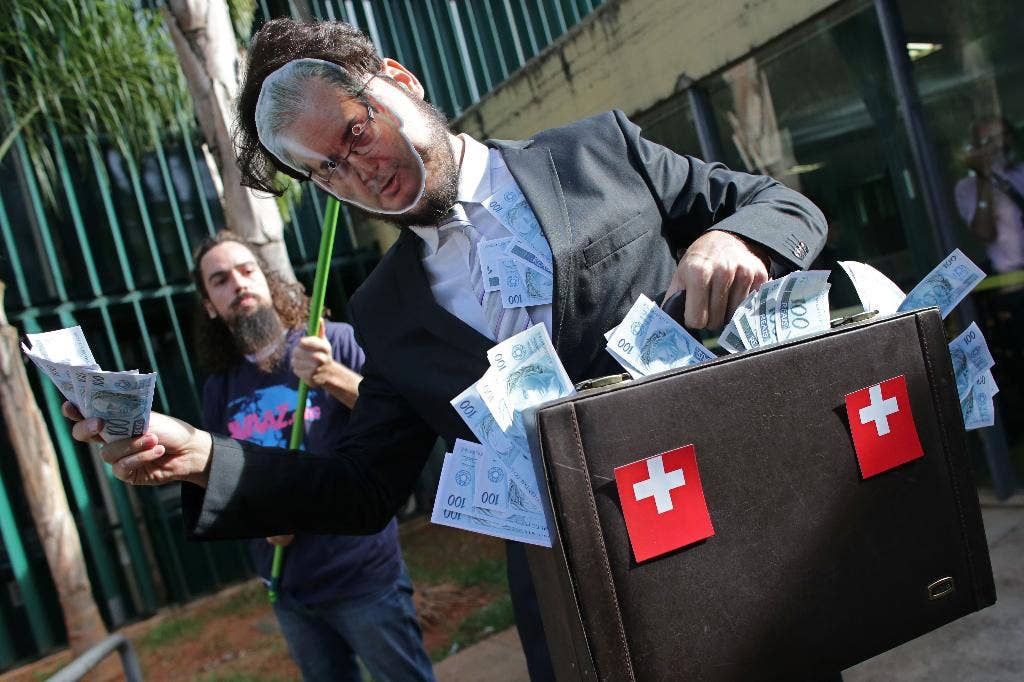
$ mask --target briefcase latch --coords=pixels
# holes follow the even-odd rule
[[[955,590],[954,580],[952,576],[947,576],[935,581],[927,587],[929,600],[935,600],[947,596]]]
[[[830,327],[834,328],[864,321],[878,315],[878,310],[869,310],[846,317],[837,318],[830,320]]]
[[[589,390],[592,390],[620,383],[630,379],[630,374],[622,374],[610,375],[592,379],[585,380],[580,382],[575,385],[575,390],[579,393]]]

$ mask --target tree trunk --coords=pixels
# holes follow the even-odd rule
[[[24,491],[61,605],[71,650],[77,656],[104,638],[108,634],[93,597],[78,532],[68,504],[53,444],[30,387],[20,351],[17,330],[8,323],[3,307],[4,283],[0,281],[0,406],[20,471]],[[116,656],[111,656],[93,671],[92,679],[115,679],[121,675],[120,663]]]
[[[168,28],[192,97],[196,116],[219,170],[223,188],[221,199],[228,226],[260,247],[260,252],[270,267],[287,279],[295,280],[283,240],[283,222],[275,200],[271,198],[258,198],[247,188],[241,186],[241,175],[236,163],[231,134],[233,105],[238,89],[238,49],[225,0],[167,0],[160,8],[165,24]]]

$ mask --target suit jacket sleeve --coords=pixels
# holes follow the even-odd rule
[[[370,534],[382,530],[411,492],[437,437],[401,396],[395,393],[375,368],[371,357],[364,366],[359,398],[351,415],[346,435],[334,453],[311,453],[269,448],[214,435],[209,482],[205,490],[189,484],[182,484],[183,513],[188,535],[194,539],[219,539],[266,536],[298,532],[356,534]]]
[[[679,155],[664,147],[641,137],[640,128],[627,119],[622,112],[616,110],[615,114],[626,140],[627,148],[636,155],[635,161],[660,204],[664,219],[664,232],[674,253],[688,246],[699,233],[711,229],[726,231],[763,246],[771,253],[773,262],[781,272],[807,268],[824,246],[827,226],[821,211],[806,198],[770,177],[731,171],[720,163],[707,163],[693,157]]]

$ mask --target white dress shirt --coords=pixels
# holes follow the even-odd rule
[[[435,302],[492,341],[500,341],[486,323],[484,310],[470,284],[468,242],[463,238],[451,238],[456,232],[444,230],[445,239],[439,239],[438,227],[433,226],[411,226],[411,230],[422,240],[421,259]],[[487,147],[466,134],[460,134],[460,138],[465,146],[460,167],[460,176],[456,201],[461,204],[473,226],[479,231],[483,241],[511,236],[510,232],[481,203],[508,183],[518,186],[505,164],[499,151]],[[551,334],[552,305],[527,307],[531,323],[544,323]],[[495,292],[485,295],[500,295]]]

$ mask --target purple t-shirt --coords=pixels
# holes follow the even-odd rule
[[[382,532],[367,536],[296,534],[285,555],[281,589],[306,604],[362,596],[385,588],[398,579],[401,561],[396,522],[393,518]],[[297,399],[298,379],[290,370],[290,354],[305,332],[294,330],[288,333],[286,355],[273,373],[263,373],[253,363],[243,360],[225,371],[211,376],[204,385],[204,429],[237,439],[274,447],[287,447]],[[304,450],[321,454],[331,454],[340,441],[349,419],[350,410],[323,389],[310,389],[307,400]],[[357,345],[351,325],[327,322],[324,329],[335,360],[359,372],[365,359],[362,349]],[[257,569],[264,579],[269,579],[274,547],[261,538],[250,541],[250,553]]]

